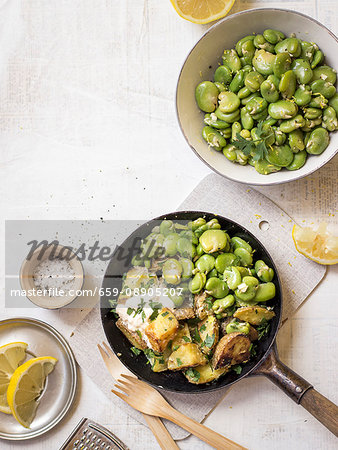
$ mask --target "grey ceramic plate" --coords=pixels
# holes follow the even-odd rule
[[[11,342],[19,341],[26,342],[29,350],[33,356],[53,356],[59,360],[54,370],[47,379],[46,386],[40,398],[40,404],[35,418],[30,429],[26,429],[19,424],[11,415],[1,414],[0,421],[0,438],[11,440],[21,440],[30,439],[39,436],[48,431],[61,421],[69,409],[74,399],[76,390],[77,380],[76,362],[70,347],[61,334],[48,324],[35,319],[23,318],[17,318],[0,321],[0,346],[4,345]],[[28,354],[28,358],[33,357]]]

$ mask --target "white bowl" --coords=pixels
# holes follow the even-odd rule
[[[226,159],[222,152],[218,152],[208,146],[201,136],[204,113],[200,111],[195,100],[195,88],[202,80],[213,80],[213,74],[219,63],[224,50],[233,48],[238,40],[247,35],[254,33],[262,33],[266,28],[279,29],[288,37],[292,33],[303,40],[315,42],[325,54],[325,62],[337,70],[338,66],[338,38],[321,24],[310,17],[298,12],[282,9],[269,8],[249,10],[232,15],[217,23],[206,32],[189,53],[182,67],[178,81],[176,95],[176,106],[178,120],[182,131],[188,143],[201,160],[217,173],[234,181],[255,185],[272,185],[292,181],[310,174],[324,165],[338,152],[338,132],[330,133],[330,143],[326,150],[319,156],[309,156],[305,164],[301,169],[294,171],[283,170],[267,175],[261,175],[250,165],[242,166],[232,163]]]

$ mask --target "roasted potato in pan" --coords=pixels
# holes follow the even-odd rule
[[[198,324],[198,331],[201,341],[199,345],[202,352],[208,355],[212,353],[214,349],[218,342],[219,336],[219,325],[217,319],[213,316],[209,316]]]
[[[168,361],[168,370],[181,370],[186,368],[193,367],[206,364],[208,360],[202,353],[199,348],[197,344],[191,343],[182,344],[182,345],[170,355]]]
[[[217,345],[212,359],[212,367],[216,369],[242,363],[248,360],[250,356],[250,347],[251,343],[250,339],[246,335],[239,333],[233,333],[223,336]]]
[[[120,318],[116,321],[116,325],[127,338],[133,346],[137,348],[137,349],[144,350],[148,348],[147,344],[142,338],[140,334],[135,331],[132,331],[128,329],[128,328],[123,322],[121,318]]]
[[[264,320],[267,321],[271,320],[275,315],[273,311],[263,307],[257,306],[250,306],[246,307],[241,307],[234,313],[234,317],[246,322],[250,323],[252,325],[257,326],[261,324]]]
[[[184,372],[184,375],[187,377],[188,381],[194,384],[202,384],[211,382],[217,379],[222,375],[226,373],[230,368],[226,367],[218,369],[213,369],[209,362],[205,365],[201,366],[197,366],[189,369]]]
[[[151,344],[151,345],[155,352],[162,353],[166,348],[169,342],[169,341],[173,339],[179,327],[179,324],[176,318],[170,310],[164,307],[159,313],[155,319],[145,328],[145,333]]]

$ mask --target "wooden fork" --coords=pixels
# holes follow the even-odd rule
[[[128,375],[122,374],[123,379],[119,379],[115,387],[126,394],[113,390],[111,391],[134,408],[145,414],[162,417],[171,421],[193,434],[218,450],[223,449],[245,449],[245,448],[225,437],[213,431],[207,427],[186,416],[170,406],[158,391],[142,381]]]
[[[164,425],[159,417],[155,417],[151,415],[143,414],[144,418],[155,437],[162,450],[179,450],[179,448]],[[98,348],[108,370],[115,380],[118,380],[119,377],[125,374],[127,374],[134,378],[134,376],[120,361],[117,357],[107,345],[103,342],[101,347],[98,343]]]

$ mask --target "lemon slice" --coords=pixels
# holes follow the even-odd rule
[[[11,411],[16,420],[25,428],[29,428],[34,419],[39,402],[38,399],[45,385],[46,378],[54,369],[57,359],[52,357],[39,357],[27,361],[16,369],[10,381],[7,392],[7,400]]]
[[[332,265],[338,263],[338,236],[335,236],[328,232],[326,223],[321,223],[316,231],[310,227],[305,227],[303,228],[295,224],[292,231],[292,235],[297,251],[299,252],[308,258],[322,265]]]
[[[235,0],[170,0],[175,9],[178,14],[183,18],[189,21],[194,23],[203,24],[208,23],[221,18],[225,16],[229,11],[233,5]]]
[[[7,391],[10,380],[13,374],[17,368],[24,360],[26,356],[26,351],[28,344],[21,342],[14,342],[0,347],[0,412],[8,414],[12,414],[8,404],[7,399]]]

